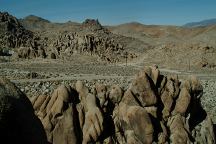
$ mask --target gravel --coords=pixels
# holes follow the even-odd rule
[[[201,99],[201,103],[206,111],[207,111],[207,113],[211,115],[212,118],[214,123],[216,123],[216,80],[202,80],[201,82],[203,86],[203,95]]]
[[[75,87],[76,80],[59,80],[61,81],[56,81],[38,82],[31,82],[21,83],[15,83],[21,90],[22,91],[29,97],[41,95],[51,95],[55,88],[56,89],[59,85],[63,84],[67,84],[73,86],[71,87]],[[109,87],[115,84],[120,86],[124,89],[127,89],[130,83],[131,83],[131,79],[129,79],[122,77],[123,78],[111,79],[113,78],[107,79],[97,79],[89,81],[87,80],[81,80],[84,82],[85,86],[89,88],[91,91],[92,87],[93,89],[96,82],[97,83],[103,84]]]

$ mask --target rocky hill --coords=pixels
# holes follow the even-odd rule
[[[215,26],[204,27],[192,28],[187,28],[176,26],[170,26],[150,25],[145,25],[138,23],[129,23],[120,25],[117,26],[109,27],[109,30],[114,33],[122,35],[129,37],[131,37],[142,40],[143,41],[152,45],[158,45],[168,43],[186,43],[191,42],[191,40],[195,42],[201,42],[208,44],[214,44],[215,46],[215,43],[209,43],[209,41],[213,40],[215,35],[213,34],[216,29]],[[202,34],[204,39],[199,39],[196,37],[201,37],[201,36]],[[209,34],[212,30],[212,34],[210,36]],[[209,36],[210,37],[206,38],[204,36]]]
[[[33,34],[32,32],[25,29],[16,18],[12,16],[5,12],[3,13],[0,12],[0,47],[3,48],[3,47],[14,48],[24,46],[30,46],[32,43],[33,38]]]
[[[97,20],[87,19],[82,24],[74,26],[70,30],[70,28],[74,24],[69,24],[62,29],[61,28],[57,29],[51,29],[48,31],[42,31],[38,32],[38,33],[43,40],[44,38],[44,44],[45,42],[47,54],[49,58],[59,58],[68,59],[73,55],[88,55],[95,56],[102,60],[104,60],[110,62],[117,62],[124,58],[124,54],[128,49],[125,48],[125,44],[120,41],[122,40],[118,40],[122,38],[124,39],[128,39],[125,37],[120,36],[112,33],[107,29],[102,26]],[[132,58],[137,57],[135,53],[128,51],[130,58]]]
[[[124,49],[131,52],[137,54],[138,56],[140,52],[143,52],[150,47],[149,44],[146,43],[138,39],[134,39],[134,37],[129,36],[116,33],[110,29],[110,27],[101,26],[101,25],[98,20],[87,19],[82,23],[78,23],[69,21],[65,23],[55,23],[51,22],[47,23],[47,21],[43,26],[44,20],[43,18],[37,18],[36,16],[36,19],[40,19],[43,21],[37,21],[33,24],[27,20],[29,19],[23,18],[25,19],[20,19],[20,22],[24,25],[26,29],[37,32],[41,32],[41,35],[46,35],[46,37],[52,38],[56,37],[55,33],[60,33],[64,32],[65,33],[69,32],[73,33],[74,32],[84,34],[93,34],[98,35],[98,33],[101,33],[100,37],[101,36],[108,34],[108,38],[112,38],[116,40],[119,44],[124,45]],[[34,25],[37,25],[38,27],[37,29]],[[32,17],[34,16],[29,16]]]
[[[77,54],[81,56],[84,55],[88,55],[98,57],[98,59],[103,60],[109,62],[117,62],[124,58],[125,49],[125,45],[121,43],[120,39],[128,39],[118,35],[112,34],[109,30],[105,28],[100,24],[98,20],[87,19],[81,24],[74,23],[70,22],[62,24],[52,23],[46,20],[39,17],[33,16],[29,16],[25,18],[18,21],[15,17],[12,16],[7,13],[1,13],[1,40],[2,44],[1,47],[5,52],[5,48],[12,49],[10,48],[15,48],[13,53],[13,59],[22,58],[35,58],[39,57],[43,58],[62,59],[70,59],[72,56]],[[133,59],[137,55],[133,52],[128,52],[128,57]],[[21,25],[23,24],[25,28]]]
[[[45,57],[45,51],[43,48],[43,43],[40,42],[40,38],[31,31],[24,28],[16,18],[6,12],[2,13],[0,13],[0,54],[3,55],[13,55],[13,56],[15,59],[20,58],[39,57]]]

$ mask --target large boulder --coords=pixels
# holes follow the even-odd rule
[[[191,96],[188,90],[184,87],[183,87],[180,92],[178,99],[175,101],[177,101],[174,109],[173,114],[179,113],[183,115],[185,114],[189,106],[191,98]]]
[[[83,140],[82,144],[86,144],[90,142],[93,142],[97,141],[103,130],[103,116],[100,110],[96,105],[96,97],[94,95],[90,94],[88,94],[87,97],[87,111],[85,117],[85,122],[83,128]],[[92,140],[93,138],[93,141]]]
[[[122,129],[123,133],[124,131],[124,135],[126,138],[126,143],[135,143],[139,142],[140,143],[144,143],[148,144],[152,143],[153,139],[153,133],[154,131],[152,123],[150,118],[146,110],[143,108],[139,106],[129,106],[124,103],[120,103],[118,111],[118,116],[117,116],[119,121],[115,121],[118,123],[120,123],[120,127],[117,129]]]
[[[154,83],[152,79],[148,76],[146,72],[142,72],[137,75],[136,76],[131,85],[130,89],[133,94],[139,101],[142,106],[151,106],[156,104],[157,102],[156,91]]]
[[[177,115],[170,117],[168,121],[167,126],[169,127],[170,133],[170,142],[174,144],[180,144],[178,143],[186,144],[192,142],[190,139],[189,130],[189,129],[186,124],[186,118],[182,116],[179,114],[177,114]]]
[[[117,104],[120,103],[121,100],[123,95],[123,91],[121,87],[117,85],[113,85],[112,87],[111,85],[111,89],[109,93],[109,98],[112,102]]]
[[[9,143],[36,144],[46,144],[47,142],[46,134],[40,121],[34,114],[34,110],[28,98],[13,84],[8,80],[4,78],[0,77],[0,130],[1,142],[5,143]]]

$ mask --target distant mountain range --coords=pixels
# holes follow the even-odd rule
[[[71,24],[76,25],[80,23],[74,22],[69,21],[65,23],[53,23],[48,20],[45,19],[34,15],[30,15],[24,18],[19,20],[25,28],[30,29],[47,29],[48,27],[52,27],[52,28],[58,25],[58,26],[60,25]],[[201,20],[203,21],[195,22],[190,22],[183,25],[183,27],[190,28],[200,27],[204,27],[209,26],[216,25],[216,18],[212,18],[214,19]],[[139,27],[139,26],[143,25],[145,25],[137,22],[133,22],[129,23],[125,23],[128,24],[135,26],[135,25]],[[123,25],[125,25],[124,23]]]
[[[216,17],[215,19],[211,19],[205,20],[198,22],[194,22],[188,23],[182,26],[185,27],[203,27],[207,26],[216,25]]]

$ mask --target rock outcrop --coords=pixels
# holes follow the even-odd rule
[[[177,76],[171,76],[167,77],[161,74],[157,67],[146,67],[139,73],[135,77],[128,89],[124,90],[120,87],[116,85],[108,86],[97,83],[92,89],[88,89],[81,81],[76,82],[75,89],[68,85],[61,86],[55,90],[51,96],[46,96],[32,97],[31,100],[36,114],[41,119],[47,134],[48,139],[50,143],[81,143],[85,144],[90,143],[143,143],[147,144],[154,143],[172,143],[176,144],[180,143],[184,144],[191,143],[215,143],[215,137],[212,124],[211,119],[206,113],[200,104],[200,98],[202,95],[202,87],[197,78],[193,76],[184,81],[180,81]]]
[[[98,20],[97,18],[97,20],[93,19],[87,19],[82,23],[82,27],[85,28],[89,29],[90,31],[94,31],[105,30]],[[108,33],[108,30],[107,31]]]
[[[38,57],[45,58],[46,56],[45,50],[43,44],[42,42],[41,44],[40,38],[30,31],[25,29],[16,18],[9,14],[5,12],[3,13],[0,12],[0,55],[13,55],[13,58],[17,59],[18,58],[34,58]]]
[[[1,13],[0,11],[0,46],[2,47],[6,47],[13,48],[23,46],[30,46],[32,42],[33,38],[33,34],[32,32],[25,29],[19,22],[16,18],[12,16],[5,12],[6,13]]]

